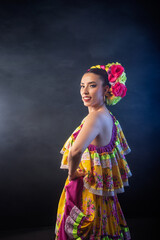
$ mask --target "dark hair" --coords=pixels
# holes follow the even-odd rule
[[[100,76],[100,77],[103,82],[103,86],[102,84],[103,87],[107,85],[110,87],[111,86],[108,80],[108,75],[106,71],[102,69],[96,68],[92,68],[88,71],[84,73],[94,73]]]

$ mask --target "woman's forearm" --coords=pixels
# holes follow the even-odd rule
[[[72,151],[70,151],[68,157],[68,163],[69,167],[68,169],[68,173],[70,176],[74,174],[74,173],[78,167],[81,160],[82,153],[81,155],[81,153],[77,154],[73,154]]]

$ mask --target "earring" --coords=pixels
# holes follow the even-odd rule
[[[104,103],[106,100],[106,96],[104,94]]]

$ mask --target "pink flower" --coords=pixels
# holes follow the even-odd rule
[[[124,68],[120,65],[117,65],[115,64],[111,66],[108,71],[108,78],[109,82],[113,82],[112,83],[116,81],[119,76],[124,72]]]
[[[123,84],[119,82],[118,82],[113,86],[112,87],[112,92],[115,96],[119,96],[123,98],[126,94],[127,90],[126,86]]]
[[[100,68],[104,70],[105,70],[105,65],[100,65]]]

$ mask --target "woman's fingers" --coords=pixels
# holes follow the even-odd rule
[[[69,181],[70,181],[79,177],[85,176],[85,171],[84,173],[81,169],[77,169],[73,175],[71,176],[69,176]]]
[[[84,176],[86,174],[83,172],[78,174],[81,176]]]

